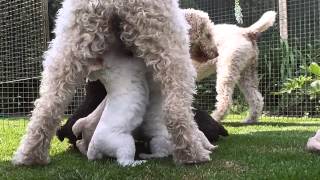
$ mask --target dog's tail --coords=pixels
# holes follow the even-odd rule
[[[82,119],[79,119],[72,127],[72,131],[73,133],[77,138],[80,134],[81,136],[81,133],[86,123],[86,122],[85,120],[81,118]]]
[[[274,11],[266,11],[259,20],[250,26],[251,27],[246,28],[248,31],[249,32],[247,33],[258,34],[265,31],[274,24],[276,17],[276,12]]]

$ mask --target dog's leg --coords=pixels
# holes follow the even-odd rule
[[[256,72],[256,67],[250,67],[246,69],[245,69],[241,75],[241,77],[238,83],[238,85],[244,96],[249,105],[249,114],[245,120],[244,123],[256,123],[262,112],[263,108],[263,104],[264,104],[262,95],[261,94],[258,89],[259,82],[258,77],[257,70]]]
[[[153,68],[153,74],[156,81],[160,82],[162,91],[164,98],[163,106],[167,128],[172,137],[174,148],[173,156],[175,161],[179,163],[196,163],[210,161],[210,151],[214,148],[207,139],[202,132],[199,131],[196,124],[193,120],[193,114],[191,108],[194,92],[195,94],[195,82],[196,72],[192,64],[189,52],[188,31],[188,25],[182,11],[178,6],[178,0],[167,0],[161,1],[162,6],[156,6],[148,0],[141,1],[131,1],[126,4],[126,8],[119,9],[121,21],[123,21],[121,39],[125,42],[128,47],[133,47],[136,49],[135,54],[144,59],[149,68]],[[147,11],[141,12],[140,8],[135,7],[144,7]]]
[[[91,4],[76,0],[65,0],[61,9],[58,17],[55,31],[56,37],[52,42],[46,54],[40,89],[40,96],[35,103],[35,108],[32,113],[31,121],[29,123],[26,134],[23,139],[12,160],[13,164],[18,165],[47,164],[49,161],[48,153],[51,140],[62,117],[64,111],[71,100],[77,85],[83,81],[88,72],[87,67],[91,61],[88,61],[88,57],[93,60],[97,57],[98,53],[102,53],[106,47],[101,45],[105,45],[106,38],[99,35],[105,30],[96,27],[104,26],[100,23],[108,23],[108,19],[99,21],[97,18],[101,18],[103,16],[96,16],[97,21],[89,20],[88,16],[99,12],[98,7],[94,6],[86,7]],[[94,26],[97,30],[91,30]]]
[[[234,57],[235,58],[233,54],[225,53],[224,54],[220,54],[219,59],[217,65],[217,71],[216,90],[217,94],[216,99],[217,101],[215,105],[215,109],[213,113],[212,112],[212,117],[217,121],[221,121],[225,115],[232,104],[232,97],[236,83],[239,79],[241,70],[238,64],[233,62]]]
[[[143,160],[134,160],[135,148],[134,140],[131,134],[121,134],[114,138],[120,138],[122,142],[122,146],[118,149],[116,153],[117,161],[121,166],[131,166],[131,167],[139,165],[148,161]]]
[[[172,154],[173,149],[169,134],[167,128],[165,124],[164,115],[163,108],[162,110],[163,97],[161,94],[160,85],[152,80],[152,77],[150,77],[148,82],[150,91],[150,102],[145,115],[144,120],[142,125],[143,133],[146,136],[150,139],[149,145],[151,154],[144,154],[146,153],[139,154],[139,157],[143,159],[157,158],[166,157]]]
[[[52,61],[52,63],[44,68],[40,88],[40,96],[36,101],[34,111],[33,109],[31,120],[28,125],[26,134],[22,140],[20,146],[17,150],[12,161],[16,165],[48,164],[49,160],[48,153],[50,142],[61,119],[64,111],[69,103],[75,91],[76,85],[85,77],[79,70],[76,65],[67,61],[73,58],[68,52],[64,52],[60,51],[55,53],[56,49],[52,48],[48,51],[48,55],[46,61]]]

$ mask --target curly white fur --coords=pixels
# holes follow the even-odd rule
[[[307,144],[306,143],[306,148],[308,151],[315,152],[320,152],[320,130],[318,130],[314,136],[309,138]]]
[[[150,104],[146,112],[142,126],[143,133],[150,141],[150,146],[151,154],[140,154],[140,158],[144,159],[165,157],[173,153],[172,144],[170,140],[170,136],[165,125],[163,107],[162,108],[163,96],[161,93],[161,88],[159,83],[155,82],[152,78],[151,71],[147,75],[148,84],[150,89]],[[212,27],[208,14],[201,11],[190,9],[186,9],[185,14],[188,22],[198,22],[196,23],[190,23],[191,26],[189,31],[191,47],[190,52],[192,57],[198,59],[213,58],[217,56],[217,51],[212,34],[207,34]],[[96,109],[96,110],[86,117],[78,120],[73,127],[73,131],[76,136],[82,133],[82,140],[77,141],[77,146],[82,153],[86,154],[88,145],[99,120],[104,107],[105,99]],[[210,143],[205,145],[211,149],[215,148]]]
[[[116,40],[120,37],[126,48],[133,52],[136,57],[142,58],[146,65],[151,68],[153,78],[159,83],[163,97],[164,118],[174,146],[173,157],[177,163],[196,163],[210,160],[209,154],[211,149],[206,146],[209,142],[203,134],[198,130],[193,118],[191,107],[195,86],[196,72],[192,64],[189,52],[188,25],[178,4],[178,0],[164,0],[160,1],[140,0],[129,1],[125,0],[112,1],[108,0],[65,0],[59,13],[55,29],[56,37],[51,43],[46,53],[40,89],[40,97],[36,100],[31,119],[24,137],[12,160],[13,164],[20,165],[45,164],[49,162],[48,152],[51,140],[64,112],[72,97],[77,86],[82,83],[89,72],[89,67],[99,64],[96,59],[105,52],[111,51]]]
[[[227,111],[232,103],[232,97],[235,86],[237,84],[244,95],[246,100],[249,104],[250,110],[249,114],[245,121],[247,123],[256,123],[262,112],[263,106],[263,98],[258,89],[259,80],[258,82],[257,66],[258,50],[255,38],[256,34],[264,31],[274,24],[276,13],[273,11],[268,11],[255,23],[251,26],[247,28],[242,28],[235,25],[223,24],[217,24],[211,27],[208,33],[212,33],[219,54],[218,58],[202,62],[196,59],[194,59],[193,63],[197,70],[198,74],[197,79],[198,81],[213,74],[215,71],[217,74],[216,89],[217,93],[216,97],[217,101],[215,105],[216,109],[212,114],[213,118],[218,121],[222,120]],[[201,16],[203,15],[193,11],[194,16]]]
[[[135,149],[135,143],[131,132],[141,125],[149,99],[149,91],[146,78],[146,67],[141,59],[133,58],[124,54],[120,51],[119,53],[109,52],[103,58],[104,67],[107,67],[107,70],[102,70],[91,73],[103,83],[108,93],[103,112],[102,112],[100,120],[93,134],[90,142],[88,148],[87,156],[89,160],[101,159],[103,156],[116,157],[119,164],[123,166],[135,166],[145,161],[134,161]]]
[[[148,110],[145,115],[142,127],[144,134],[150,141],[151,154],[140,154],[140,158],[144,159],[165,157],[171,155],[173,150],[171,141],[170,140],[170,136],[165,125],[164,117],[161,104],[162,102],[162,98],[160,90],[158,84],[152,80],[152,76],[148,75],[148,84],[145,84],[145,87],[149,85],[151,90],[150,95],[150,103],[148,107]],[[102,113],[106,107],[105,106],[107,99],[111,100],[116,96],[110,96],[108,91],[108,95],[94,111],[86,117],[80,119],[76,122],[72,128],[73,132],[76,136],[82,135],[82,139],[77,141],[76,144],[78,148],[82,154],[87,155],[87,151],[89,143],[93,135],[97,125],[99,121],[103,121]],[[127,105],[121,108],[124,112],[121,114],[110,112],[105,113],[105,116],[110,116],[111,118],[114,116],[121,116],[117,118],[124,118],[128,119],[126,112],[131,116],[130,110],[132,110],[130,103],[132,103],[132,99],[124,99],[128,97],[121,98],[122,102],[111,109],[117,108],[125,103]],[[138,72],[130,71],[131,75],[126,76],[122,76],[115,79],[127,78],[126,81],[139,82],[139,81],[144,82],[140,79],[134,78],[131,77],[138,76],[134,73],[142,73],[137,71]],[[125,84],[121,83],[121,87],[113,88],[113,90],[133,88],[132,87],[133,84]],[[111,132],[105,132],[110,129],[106,129],[100,133],[105,137]],[[123,66],[117,71],[123,71],[128,73],[128,69]],[[123,141],[123,139],[118,139],[116,137],[107,141]],[[104,124],[106,126],[113,126],[112,122],[109,121]],[[128,127],[131,123],[126,122],[122,125]],[[135,97],[136,94],[132,94],[132,98],[138,98],[142,96]],[[140,71],[145,71],[145,68],[141,67]],[[132,158],[132,165],[136,165]],[[137,63],[135,62],[131,62],[127,64]],[[132,149],[132,147],[125,147],[127,148]],[[136,118],[132,119],[129,120],[132,121]],[[128,164],[121,164],[123,165],[129,165]],[[141,115],[139,112],[139,118]],[[110,125],[106,124],[106,123],[110,123]],[[118,147],[112,147],[116,149]],[[110,72],[111,67],[108,71]],[[110,77],[110,75],[105,77]],[[112,95],[116,93],[111,93]],[[135,126],[131,128],[136,128]],[[101,143],[103,145],[105,144]]]

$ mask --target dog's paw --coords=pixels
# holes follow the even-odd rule
[[[139,153],[139,158],[144,159],[149,159],[162,158],[167,157],[170,155],[167,153],[155,153],[151,154],[141,153],[140,155]]]
[[[26,165],[26,166],[35,165],[47,165],[50,161],[50,160],[49,156],[46,156],[40,157],[35,154],[25,154],[22,152],[18,150],[14,155],[12,160],[12,164],[17,166],[21,166]]]
[[[211,151],[217,147],[213,146],[207,139],[203,134],[197,134],[199,135],[192,136],[191,140],[185,142],[182,147],[178,147],[174,150],[173,157],[175,162],[181,164],[189,164],[202,163],[207,162],[211,160],[210,157]]]
[[[195,164],[208,162],[212,159],[210,159],[210,155],[211,151],[209,151],[200,146],[196,147],[198,148],[186,149],[182,150],[178,150],[174,151],[174,161],[179,164]]]
[[[125,167],[134,167],[142,164],[148,161],[144,160],[134,160],[124,159],[122,160],[118,160],[119,165]]]

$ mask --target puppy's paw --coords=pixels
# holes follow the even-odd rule
[[[118,160],[119,165],[125,167],[134,167],[142,164],[148,161],[144,160],[139,160],[125,159],[121,159],[123,160]]]

